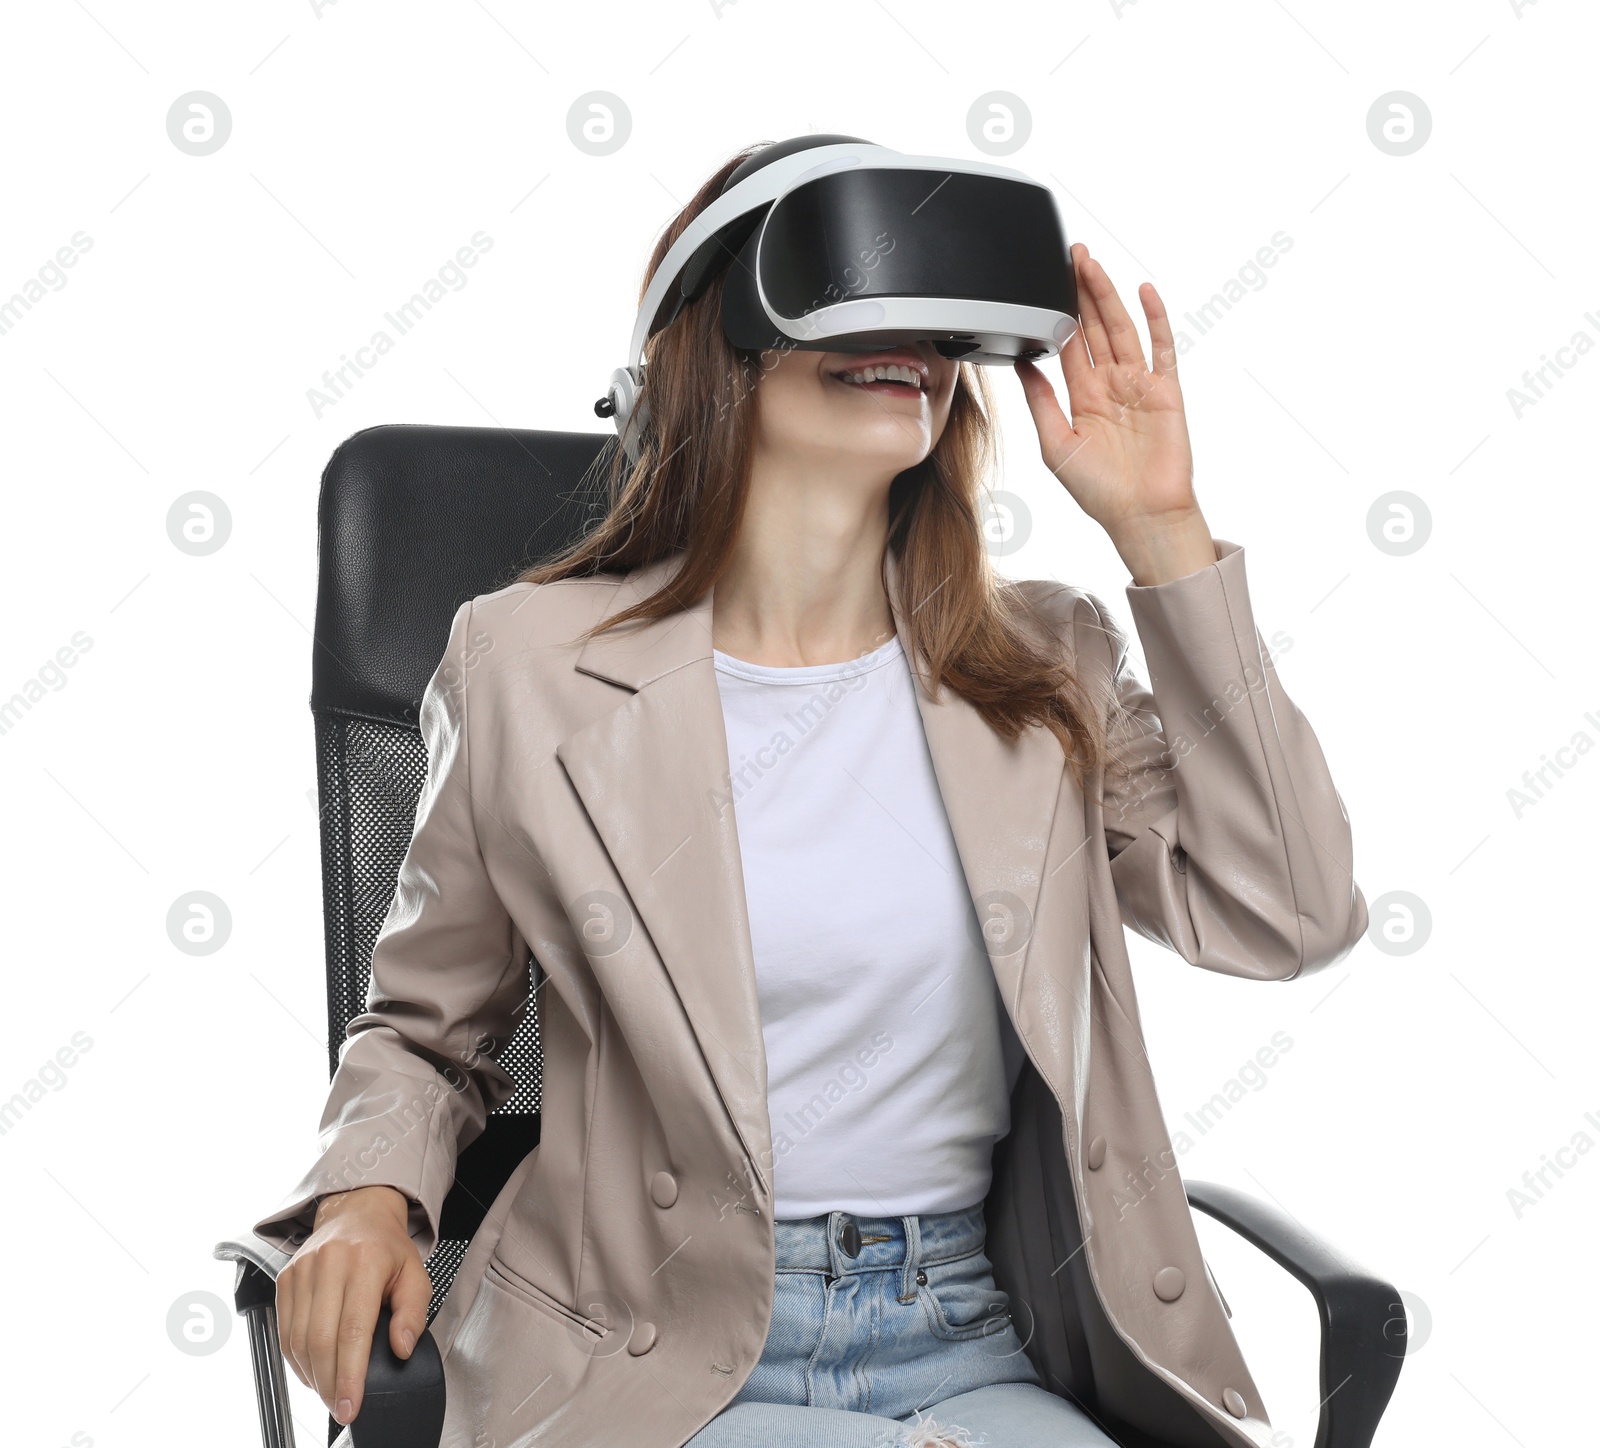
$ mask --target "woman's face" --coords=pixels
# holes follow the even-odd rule
[[[939,439],[948,419],[959,363],[940,355],[926,340],[867,353],[825,352],[794,349],[761,353],[762,374],[757,383],[758,449],[775,459],[787,456],[799,462],[848,457],[853,468],[864,465],[888,478],[924,460]]]

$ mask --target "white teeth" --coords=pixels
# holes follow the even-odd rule
[[[923,383],[921,375],[916,369],[902,364],[878,364],[871,367],[841,374],[846,380],[857,383],[864,383],[876,380],[887,380],[907,384],[921,390]]]

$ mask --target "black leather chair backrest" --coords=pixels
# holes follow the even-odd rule
[[[585,485],[603,448],[615,447],[614,435],[419,425],[386,425],[359,431],[339,446],[324,470],[319,505],[319,574],[311,708],[414,726],[423,689],[441,659],[455,609],[466,599],[508,584],[526,565],[550,556],[597,522],[605,502],[598,488]]]
[[[324,470],[319,505],[319,565],[311,704],[316,733],[327,980],[329,1070],[334,1071],[349,1019],[364,1009],[374,943],[390,905],[428,764],[417,722],[424,688],[443,656],[451,621],[460,602],[508,584],[523,568],[558,551],[597,522],[604,510],[603,468],[616,444],[615,435],[390,424],[358,432],[339,446]],[[533,996],[500,1060],[518,1084],[514,1095],[490,1117],[484,1134],[463,1152],[443,1212],[440,1244],[427,1264],[433,1284],[431,1321],[490,1202],[538,1138],[540,1055]]]

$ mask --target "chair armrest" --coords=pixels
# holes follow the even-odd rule
[[[246,1322],[264,1448],[296,1448],[283,1360],[278,1338],[276,1306],[276,1278],[291,1259],[289,1255],[248,1229],[236,1238],[216,1243],[212,1256],[218,1259],[235,1261],[237,1268],[234,1292],[235,1308]]]
[[[293,1257],[251,1230],[246,1230],[237,1237],[218,1242],[213,1249],[212,1257],[223,1260],[231,1260],[241,1264],[241,1277],[243,1274],[243,1264],[249,1264],[274,1282],[277,1276]]]
[[[1322,1329],[1320,1372],[1321,1408],[1315,1448],[1368,1448],[1397,1382],[1406,1353],[1406,1320],[1399,1292],[1389,1283],[1365,1270],[1311,1233],[1285,1211],[1218,1182],[1186,1182],[1188,1202],[1229,1227],[1281,1265],[1308,1288],[1316,1302]]]
[[[348,1429],[352,1448],[439,1448],[445,1416],[446,1394],[441,1354],[431,1330],[424,1328],[408,1360],[396,1357],[389,1343],[390,1308],[380,1307],[365,1383],[361,1411]],[[247,1321],[264,1448],[295,1448],[284,1362],[278,1338],[276,1307],[276,1278],[292,1257],[249,1230],[236,1238],[217,1243],[212,1256],[238,1264],[234,1292],[236,1309]]]

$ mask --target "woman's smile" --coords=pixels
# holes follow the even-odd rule
[[[831,369],[828,374],[841,385],[882,395],[919,399],[927,393],[932,380],[927,363],[916,348],[903,347],[852,359],[848,366]]]
[[[834,374],[835,379],[852,388],[888,395],[920,398],[924,394],[920,383],[902,375],[910,369],[896,368],[885,369],[882,365],[875,369],[866,369],[855,372]]]

